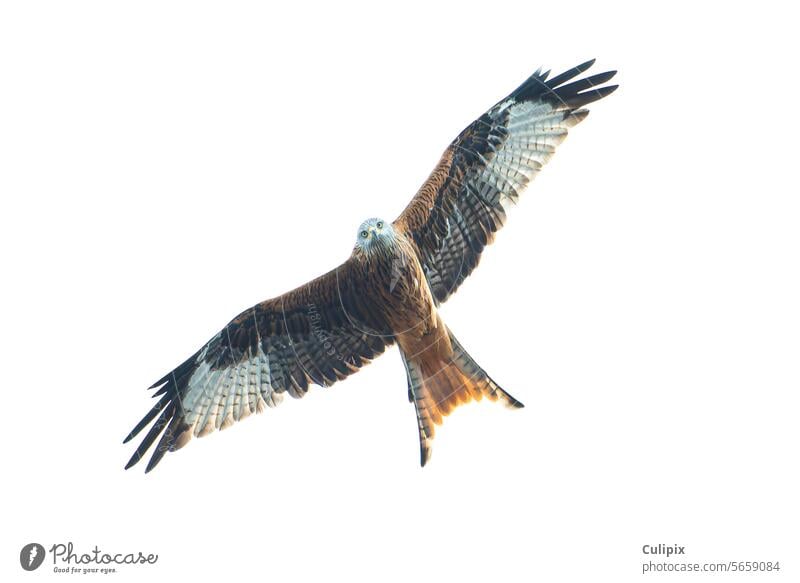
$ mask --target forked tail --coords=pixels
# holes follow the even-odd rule
[[[501,400],[508,408],[523,408],[523,404],[501,388],[475,361],[448,330],[452,353],[448,358],[430,358],[427,354],[415,355],[407,355],[401,350],[408,381],[409,401],[413,402],[416,409],[419,432],[421,465],[425,466],[431,455],[431,443],[434,436],[434,426],[441,424],[444,417],[457,407],[472,400],[480,401],[484,396],[493,401]]]

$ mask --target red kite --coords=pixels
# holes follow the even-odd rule
[[[548,80],[549,73],[537,72],[461,132],[445,151],[434,171],[394,223],[374,218],[360,225],[351,255],[342,265],[298,288],[242,312],[193,355],[153,385],[158,402],[125,438],[126,443],[156,419],[125,468],[135,465],[160,436],[145,471],[153,469],[167,452],[181,448],[194,436],[202,436],[280,403],[285,392],[296,398],[304,396],[310,385],[329,386],[353,373],[397,342],[407,375],[408,395],[416,410],[423,467],[430,457],[434,427],[458,405],[485,397],[518,409],[524,405],[501,388],[468,354],[442,320],[436,308],[452,294],[477,265],[482,252],[505,222],[506,212],[568,134],[567,130],[587,117],[585,106],[612,93],[618,86],[605,84],[616,74],[614,70],[574,80],[593,65],[591,60]]]

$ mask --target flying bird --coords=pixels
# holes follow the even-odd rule
[[[373,217],[360,225],[350,257],[335,269],[294,290],[246,309],[185,361],[150,387],[158,401],[123,441],[129,442],[155,420],[125,467],[133,467],[158,440],[145,472],[152,470],[168,451],[178,450],[192,439],[230,426],[253,413],[278,405],[286,393],[296,398],[304,396],[312,384],[327,387],[354,373],[396,342],[405,368],[409,401],[415,406],[422,466],[430,459],[434,429],[456,406],[474,400],[500,401],[511,408],[522,408],[522,403],[500,387],[471,357],[443,321],[438,309],[457,289],[478,264],[482,252],[505,222],[507,211],[562,142],[570,129],[588,116],[585,106],[612,93],[618,85],[607,85],[617,71],[581,76],[593,65],[593,59],[552,78],[539,70],[462,131],[448,146],[432,173],[397,219],[392,222]]]

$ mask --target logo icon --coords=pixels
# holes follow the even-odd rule
[[[29,543],[23,547],[20,553],[20,563],[23,569],[27,571],[32,571],[40,567],[44,560],[46,555],[44,547],[38,543]]]

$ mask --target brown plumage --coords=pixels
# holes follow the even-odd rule
[[[478,264],[482,251],[504,223],[508,204],[514,202],[572,128],[589,114],[582,107],[613,92],[616,86],[601,86],[615,75],[611,71],[569,82],[589,68],[592,60],[551,79],[538,71],[459,134],[444,153],[438,165],[403,212],[392,224],[374,218],[362,223],[351,257],[336,269],[292,291],[243,311],[199,350],[153,385],[158,402],[124,440],[131,440],[155,420],[125,468],[133,466],[159,440],[145,470],[150,471],[168,451],[178,450],[194,436],[202,436],[280,403],[285,392],[301,398],[312,384],[327,386],[350,375],[397,341],[407,374],[409,400],[416,406],[422,466],[429,460],[434,429],[454,408],[471,400],[499,400],[516,409],[523,405],[498,386],[461,346],[441,318],[436,307],[448,298]]]

